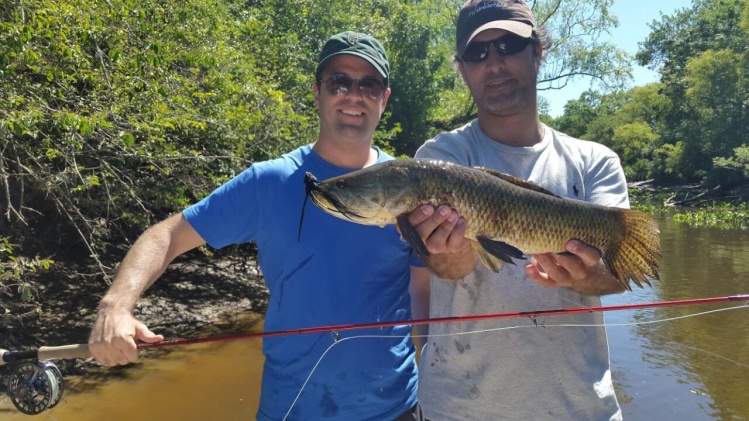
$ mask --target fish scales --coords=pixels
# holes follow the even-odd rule
[[[658,224],[644,213],[633,210],[609,207],[559,197],[529,182],[495,171],[424,159],[406,159],[390,161],[320,182],[307,180],[308,193],[316,205],[334,216],[363,224],[375,225],[398,224],[404,237],[421,255],[428,256],[426,248],[404,216],[423,204],[448,205],[466,220],[466,237],[472,240],[483,264],[496,272],[502,264],[529,254],[565,252],[565,244],[571,239],[577,239],[600,250],[605,264],[622,285],[628,288],[630,279],[640,286],[652,279],[658,279],[658,257],[661,252]]]
[[[456,210],[466,221],[466,237],[484,236],[511,244],[528,254],[565,251],[565,243],[573,237],[600,249],[608,248],[611,244],[621,240],[621,222],[618,212],[607,209],[601,210],[586,206],[586,202],[577,202],[543,194],[529,195],[527,189],[502,180],[486,172],[476,171],[468,167],[446,166],[429,167],[415,173],[421,191],[428,195],[429,199],[419,201],[418,205],[429,203],[435,205],[447,204]]]

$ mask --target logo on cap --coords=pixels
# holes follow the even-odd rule
[[[361,38],[359,34],[350,34],[347,36],[347,40],[350,44],[354,44],[357,43],[360,39]]]
[[[490,8],[504,8],[508,7],[508,4],[504,1],[497,1],[494,3],[489,3],[482,5],[479,6],[469,12],[469,17],[472,17],[477,14],[481,12]]]

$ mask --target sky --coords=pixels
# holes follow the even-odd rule
[[[665,15],[671,15],[677,10],[688,8],[692,5],[692,0],[614,0],[611,11],[619,20],[619,26],[611,30],[610,42],[632,55],[638,51],[638,43],[646,39],[650,31],[648,24],[654,20],[660,21],[661,13]],[[590,85],[590,79],[582,79],[568,84],[565,88],[558,90],[547,90],[538,93],[545,98],[550,102],[550,116],[557,117],[562,114],[567,101],[577,99]],[[634,80],[631,86],[641,86],[658,80],[658,73],[637,65],[633,62],[633,72]]]

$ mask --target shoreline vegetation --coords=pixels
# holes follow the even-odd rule
[[[648,181],[629,183],[630,199],[632,203],[632,207],[653,215],[665,213],[669,213],[675,221],[693,226],[703,226],[730,229],[749,229],[749,185],[737,186],[726,188],[719,186],[709,188],[699,185],[671,186],[654,186]]]

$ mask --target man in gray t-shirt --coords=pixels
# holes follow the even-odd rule
[[[427,141],[415,156],[495,169],[530,181],[562,197],[618,207],[629,207],[625,178],[617,155],[603,145],[572,138],[543,125],[538,118],[536,77],[549,41],[545,29],[536,27],[532,13],[523,0],[475,1],[466,2],[457,21],[457,67],[478,105],[478,118],[465,126]],[[420,365],[419,399],[426,419],[432,420],[620,420],[622,416],[611,381],[607,337],[601,313],[575,315],[432,325]],[[573,239],[566,245],[570,255],[549,254],[535,255],[526,263],[517,260],[518,266],[505,264],[497,274],[482,266],[465,236],[465,222],[445,205],[437,209],[424,205],[408,217],[432,254],[427,263],[432,270],[430,302],[430,317],[600,306],[600,295],[623,292],[623,288],[605,268],[599,251]]]

